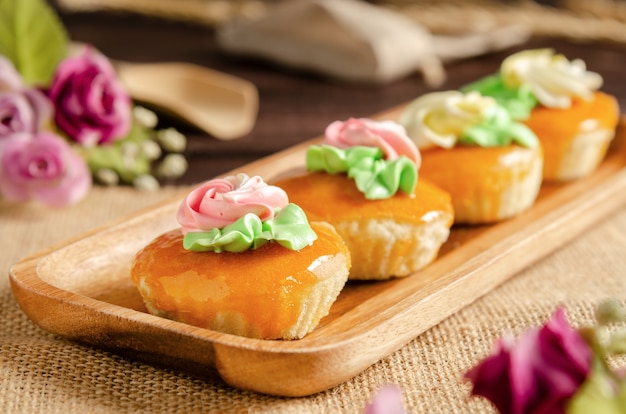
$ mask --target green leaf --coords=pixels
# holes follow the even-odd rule
[[[618,382],[615,378],[609,371],[605,364],[595,358],[592,370],[588,378],[575,395],[571,399],[566,409],[566,414],[586,414],[590,413],[599,414],[623,414],[626,406],[626,381],[622,380]]]
[[[51,80],[57,65],[66,55],[68,43],[68,35],[60,19],[45,0],[0,0],[0,53],[10,59],[27,84],[41,86],[49,84]]]

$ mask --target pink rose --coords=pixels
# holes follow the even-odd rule
[[[473,383],[472,394],[484,396],[492,402],[502,414],[553,414],[564,413],[567,401],[574,395],[590,373],[592,356],[590,348],[578,332],[568,325],[563,309],[559,308],[545,326],[527,331],[516,344],[510,336],[497,341],[493,354],[465,374]]]
[[[25,132],[34,133],[40,130],[47,121],[51,118],[52,112],[52,105],[46,96],[40,91],[34,88],[29,88],[24,85],[21,77],[14,67],[11,61],[0,55],[0,138],[4,137],[17,132]]]
[[[15,68],[13,64],[9,59],[2,55],[0,55],[0,92],[7,91],[14,91],[19,90],[24,88],[23,80],[20,75]]]
[[[364,118],[351,118],[346,121],[336,121],[327,126],[325,133],[325,138],[323,144],[330,145],[340,148],[347,148],[353,146],[364,146],[379,147],[383,152],[386,159],[391,160],[395,159],[403,155],[407,157],[411,160],[419,167],[421,160],[420,154],[416,146],[408,136],[404,127],[396,122],[390,121],[376,121]]]
[[[0,176],[0,193],[8,199],[16,201],[25,201],[31,199],[35,199],[49,206],[60,207],[74,203],[82,199],[91,187],[91,174],[84,160],[74,152],[65,140],[49,132],[41,132],[35,135],[20,133],[11,135],[3,141]]]
[[[396,385],[387,385],[379,390],[374,398],[366,407],[363,414],[405,414],[405,412],[402,400],[402,392]]]
[[[47,120],[51,117],[52,111],[52,106],[45,96],[40,92],[34,89],[28,89],[18,92],[0,92],[0,138],[19,132],[35,133],[41,130]]]
[[[220,179],[214,179],[206,182],[195,189],[188,195],[178,209],[177,219],[182,228],[182,233],[208,231],[214,228],[220,229],[234,222],[241,217],[248,213],[256,214],[263,221],[273,218],[275,209],[285,207],[288,203],[287,194],[281,189],[275,186],[268,186],[260,176],[248,177],[245,173]]]
[[[104,55],[93,51],[86,47],[82,54],[65,59],[58,66],[48,93],[55,106],[55,120],[58,126],[73,139],[86,146],[109,143],[127,135],[131,125],[131,100],[118,79],[112,65]]]

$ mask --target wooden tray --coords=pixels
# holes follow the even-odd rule
[[[224,334],[160,318],[147,313],[129,277],[129,266],[134,253],[159,234],[176,227],[175,212],[184,194],[170,201],[24,259],[12,267],[10,278],[14,295],[25,313],[42,328],[66,338],[109,350],[128,357],[207,377],[218,375],[227,383],[237,388],[281,396],[304,396],[328,389],[347,380],[500,284],[528,265],[563,245],[597,221],[626,203],[626,129],[622,124],[604,162],[592,176],[568,184],[543,186],[534,208],[514,219],[488,226],[454,228],[438,259],[422,271],[405,278],[383,282],[349,282],[317,329],[303,339],[294,341],[264,341]],[[306,147],[316,139],[252,163],[234,171],[261,175],[268,181],[302,167]],[[375,117],[381,119],[396,119],[401,107]]]

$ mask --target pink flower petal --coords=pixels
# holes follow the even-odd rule
[[[59,64],[48,93],[50,98],[55,103],[55,121],[60,128],[73,139],[87,146],[110,143],[127,135],[130,130],[132,119],[132,103],[128,95],[117,77],[111,64],[106,57],[90,48],[86,48],[83,54],[67,58]]]
[[[76,202],[83,198],[91,187],[91,174],[85,162],[62,138],[47,132],[42,132],[34,135],[24,133],[11,135],[4,142],[1,156],[0,187],[0,192],[4,197],[16,201],[23,201],[34,199],[53,207],[65,206]]]
[[[563,309],[559,308],[552,317],[543,327],[530,329],[521,336],[516,343],[509,335],[497,342],[491,355],[484,359],[476,366],[467,372],[465,376],[473,383],[472,394],[482,396],[490,400],[502,414],[553,414],[564,413],[566,403],[588,377],[591,367],[591,350],[580,334],[567,323]]]
[[[365,407],[364,414],[405,414],[402,398],[402,392],[396,385],[388,385],[381,388],[377,393],[372,401]]]

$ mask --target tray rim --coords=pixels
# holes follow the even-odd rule
[[[561,186],[551,197],[562,197],[558,209],[550,209],[547,202],[532,207],[527,214],[540,216],[541,220],[535,220],[523,230],[498,238],[498,243],[482,250],[479,243],[492,232],[507,233],[509,227],[516,227],[516,219],[493,225],[482,235],[470,241],[463,248],[471,247],[476,253],[471,260],[462,262],[461,257],[466,250],[454,250],[418,273],[432,275],[452,261],[461,263],[451,272],[437,275],[428,285],[402,297],[397,303],[364,323],[368,327],[356,335],[350,335],[351,331],[336,335],[331,343],[324,343],[323,338],[313,336],[297,341],[269,341],[240,337],[195,327],[161,318],[58,288],[44,281],[38,274],[40,262],[55,252],[106,231],[114,231],[132,221],[143,221],[151,214],[156,214],[177,204],[185,190],[161,202],[128,215],[124,216],[22,259],[11,268],[9,276],[14,295],[25,313],[33,320],[32,305],[36,302],[49,302],[55,305],[99,314],[106,318],[123,318],[132,325],[140,325],[157,331],[164,330],[173,337],[182,335],[194,343],[211,348],[208,357],[198,365],[202,368],[214,366],[222,379],[235,387],[262,393],[285,396],[304,396],[328,389],[347,380],[431,327],[485,294],[531,263],[541,258],[626,202],[626,160],[614,160],[624,151],[618,151],[610,160],[616,165],[608,172],[605,161],[591,177]],[[226,362],[236,357],[261,367],[274,366],[276,358],[282,359],[282,363],[296,363],[307,362],[309,369],[317,368],[338,349],[353,350],[384,336],[386,332],[395,328],[394,324],[411,325],[412,329],[365,355],[343,363],[344,373],[331,379],[314,377],[317,381],[313,387],[301,380],[287,386],[275,383],[262,386],[242,378],[241,369]],[[429,321],[426,327],[406,320],[412,312],[434,310],[439,305],[431,303],[444,293],[458,288],[469,280],[479,282],[483,273],[495,270],[502,272],[498,276],[485,278],[477,292]],[[545,222],[552,220],[552,226],[571,221],[571,215],[586,217],[576,225],[568,227],[567,238],[549,240],[550,248],[539,251],[531,249],[534,257],[517,258],[520,243],[530,243],[538,238],[546,238],[550,228]],[[300,155],[318,137],[241,167],[233,171],[256,170],[258,166],[271,164],[271,160]],[[107,344],[98,344],[96,340],[70,336],[54,327],[54,322],[35,321],[42,328],[78,341],[105,348]],[[112,349],[153,362],[143,349],[123,349],[114,343]],[[412,284],[405,278],[397,281],[398,285]],[[372,302],[368,300],[354,308],[369,306]],[[622,129],[621,141],[626,141],[626,130]],[[581,204],[580,193],[584,189],[586,197]],[[618,200],[611,203],[598,202],[612,198]],[[384,117],[398,109],[394,109],[378,116]],[[511,267],[511,257],[516,258],[516,265]],[[352,310],[343,315],[351,315],[359,312]],[[589,182],[597,184],[589,191]],[[593,211],[592,217],[583,213]]]

